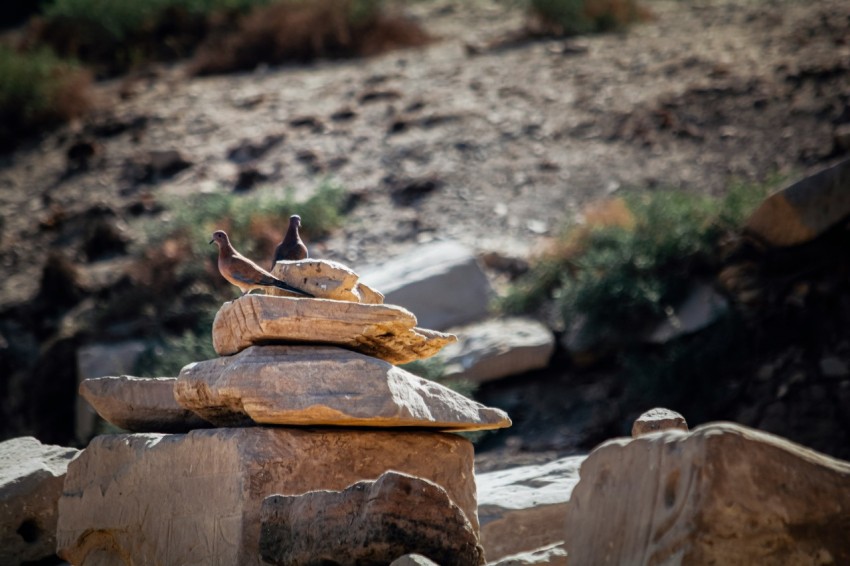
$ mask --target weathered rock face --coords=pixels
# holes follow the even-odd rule
[[[264,561],[285,566],[311,565],[324,562],[337,564],[384,565],[408,553],[414,552],[430,558],[442,566],[469,566],[484,563],[483,550],[477,543],[477,536],[465,515],[451,500],[445,490],[433,482],[390,470],[376,480],[358,482],[341,491],[317,491],[293,496],[273,495],[263,500],[261,512],[260,554]]]
[[[474,256],[468,248],[456,242],[448,241],[419,246],[410,254],[396,258],[381,265],[365,269],[361,274],[363,280],[371,286],[383,292],[387,303],[400,305],[416,314],[422,326],[440,330],[481,320],[487,317],[492,288]]]
[[[434,382],[421,378],[381,360],[340,348],[309,346],[265,346],[249,348],[234,356],[193,363],[183,368],[174,389],[174,396],[180,404],[217,425],[277,424],[281,425],[322,425],[386,427],[425,427],[456,430],[477,430],[507,427],[512,423],[504,411],[486,407]]]
[[[458,342],[449,345],[438,354],[446,366],[444,376],[461,377],[479,383],[546,367],[554,350],[555,342],[552,332],[544,325],[532,319],[520,318],[500,318],[452,330],[458,337]]]
[[[805,243],[824,233],[850,214],[850,159],[845,159],[837,164],[805,178],[770,196],[760,205],[747,221],[746,229],[769,244],[775,246],[790,246]]]
[[[317,343],[343,346],[394,364],[401,364],[431,356],[447,344],[456,340],[455,336],[416,327],[416,317],[401,307],[319,299],[301,299],[263,295],[247,295],[223,305],[215,317],[213,328],[213,345],[218,355],[232,355],[254,344],[283,343]]]
[[[382,294],[360,282],[357,274],[346,266],[337,262],[320,259],[305,259],[297,261],[279,261],[275,265],[271,272],[280,279],[319,298],[370,304],[382,304],[384,299]],[[277,296],[292,296],[274,288],[269,288],[269,294]]]
[[[259,563],[260,510],[262,499],[273,494],[293,495],[318,490],[340,490],[360,480],[376,478],[389,469],[428,479],[444,488],[478,532],[473,471],[473,448],[469,441],[452,434],[380,431],[321,430],[255,427],[249,428],[196,430],[184,435],[143,434],[98,436],[69,467],[59,507],[58,554],[74,565],[119,564],[144,564],[250,565]]]
[[[190,410],[178,404],[174,397],[174,386],[177,380],[171,377],[146,378],[126,376],[107,376],[85,380],[80,384],[79,393],[106,421],[122,429],[133,432],[186,432],[198,428],[209,428],[211,424],[199,417]]]
[[[581,467],[581,480],[574,488],[566,517],[565,544],[572,564],[725,564],[736,565],[837,564],[850,563],[850,464],[811,451],[775,436],[733,424],[720,423],[701,426],[690,433],[671,431],[636,438],[611,440],[593,451]]]
[[[80,452],[76,449],[57,446],[43,445],[34,437],[22,437],[0,442],[0,564],[14,566],[27,562],[34,562],[55,555],[56,545],[57,503],[62,492],[63,483],[69,462]]]
[[[681,414],[671,410],[662,408],[655,408],[641,414],[634,422],[631,433],[633,438],[660,431],[667,430],[680,430],[684,432],[688,432],[688,426],[686,421]]]
[[[481,543],[485,550],[488,560],[496,560],[506,556],[532,550],[563,541],[568,501],[579,478],[579,469],[586,456],[571,456],[540,465],[521,466],[477,475],[479,519],[481,523]]]

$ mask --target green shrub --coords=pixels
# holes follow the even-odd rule
[[[609,333],[617,336],[623,328],[633,329],[659,321],[669,309],[683,298],[693,280],[702,276],[712,277],[721,259],[721,242],[728,235],[737,231],[744,218],[767,193],[772,183],[760,186],[734,185],[723,199],[669,191],[629,195],[622,201],[628,210],[608,204],[605,215],[588,218],[589,222],[568,228],[552,252],[541,258],[526,276],[517,281],[499,305],[503,312],[512,313],[532,312],[548,302],[554,304],[561,325],[567,327],[580,316],[586,321],[587,337]]]
[[[530,0],[529,10],[541,32],[559,35],[573,35],[609,31],[624,28],[629,24],[647,18],[647,13],[633,0]]]
[[[129,0],[53,0],[31,27],[30,42],[48,44],[58,52],[97,66],[100,75],[113,75],[150,60],[172,60],[191,56],[200,45],[193,67],[195,73],[212,73],[254,68],[259,64],[311,60],[316,58],[374,54],[388,49],[421,44],[428,40],[425,32],[411,20],[385,15],[384,0],[149,0],[136,2]]]
[[[58,124],[82,115],[90,106],[89,89],[91,78],[89,74],[74,63],[60,59],[45,48],[29,52],[18,52],[0,44],[0,149],[8,149],[16,145],[18,138]]]
[[[44,15],[32,22],[29,42],[48,44],[58,53],[79,59],[96,67],[100,75],[113,75],[149,60],[172,60],[190,55],[196,46],[217,26],[227,26],[239,14],[257,5],[265,4],[272,0],[147,0],[143,1],[119,0],[54,0],[43,9]]]

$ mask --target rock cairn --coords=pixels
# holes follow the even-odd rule
[[[268,295],[247,295],[222,305],[213,323],[212,340],[219,358],[187,364],[176,378],[104,377],[83,381],[79,392],[105,420],[131,432],[96,437],[69,467],[59,507],[57,535],[59,555],[75,565],[137,563],[188,564],[260,564],[260,539],[279,540],[274,523],[263,524],[264,499],[272,497],[298,507],[290,498],[318,491],[337,491],[340,508],[369,513],[360,496],[347,499],[354,483],[379,480],[386,508],[404,508],[414,522],[419,508],[428,513],[427,524],[453,528],[474,545],[465,552],[481,564],[472,443],[453,432],[508,427],[511,423],[505,412],[484,406],[434,382],[418,377],[396,365],[429,357],[457,338],[450,334],[418,328],[415,315],[400,307],[383,304],[383,295],[363,284],[352,270],[331,261],[309,259],[275,264],[274,275],[317,296],[313,299]],[[459,538],[448,531],[445,537],[425,536],[421,547],[408,540],[404,551],[444,556],[453,547],[431,548],[428,544],[457,544]],[[421,505],[422,493],[409,493],[418,480],[436,497],[434,505]],[[388,471],[419,479],[386,481]],[[313,524],[304,526],[321,545],[322,535]],[[368,559],[388,562],[370,547]],[[434,516],[434,509],[446,509],[446,521]],[[350,533],[352,541],[372,535]],[[372,530],[382,521],[363,521]]]

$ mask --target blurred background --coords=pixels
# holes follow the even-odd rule
[[[658,405],[682,412],[691,426],[720,418],[767,430],[838,457],[850,458],[850,294],[848,282],[846,175],[830,191],[817,184],[801,199],[751,217],[769,194],[847,158],[850,147],[850,4],[844,1],[752,0],[44,0],[3,4],[0,16],[0,440],[31,434],[46,443],[80,446],[109,426],[95,420],[76,396],[80,379],[105,375],[176,376],[183,364],[214,357],[209,328],[219,305],[237,292],[218,275],[210,233],[225,228],[240,251],[265,266],[292,213],[300,213],[311,256],[338,260],[363,273],[441,242],[456,242],[472,252],[486,276],[487,311],[463,323],[528,319],[544,326],[553,346],[540,368],[477,380],[438,358],[408,368],[510,413],[514,427],[476,437],[477,452],[516,460],[586,451],[607,438],[628,433],[635,415]],[[822,220],[803,236],[776,243],[798,226],[802,208],[814,202]]]

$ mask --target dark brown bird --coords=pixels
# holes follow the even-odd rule
[[[283,239],[277,247],[275,251],[272,267],[279,261],[284,260],[292,261],[306,259],[309,254],[306,246],[300,238],[299,229],[301,225],[301,219],[299,215],[292,215],[290,218],[289,226]]]
[[[227,234],[220,230],[213,233],[210,244],[214,243],[219,246],[218,266],[220,273],[226,280],[239,288],[243,296],[254,289],[260,289],[264,287],[273,286],[297,294],[313,298],[313,295],[292,286],[275,277],[236,251],[231,244]]]

